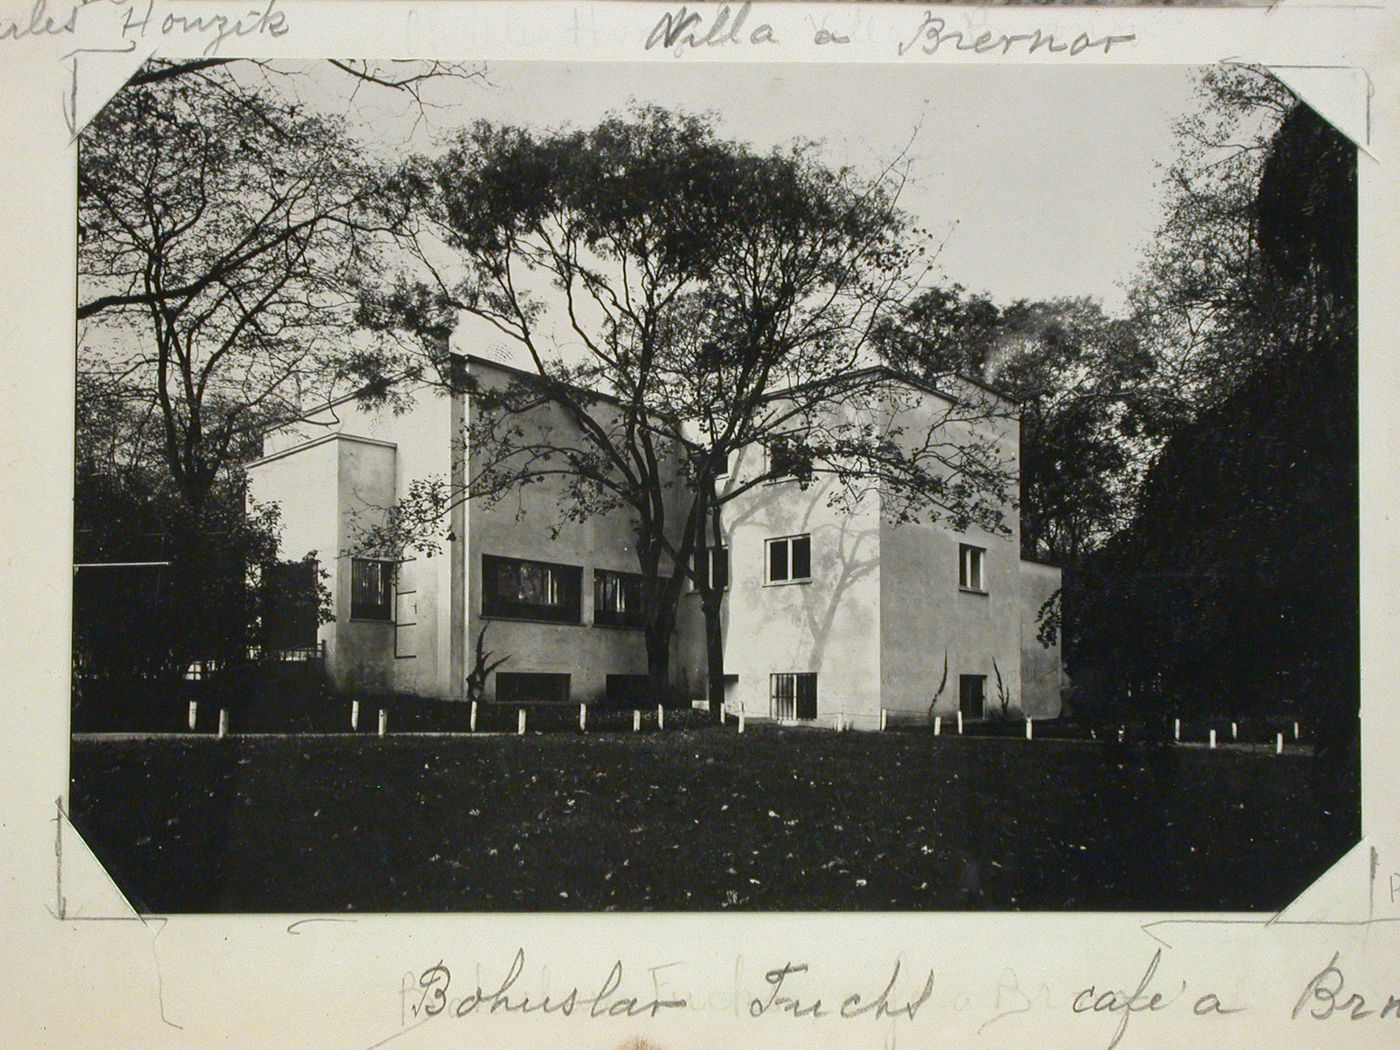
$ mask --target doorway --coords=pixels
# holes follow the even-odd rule
[[[986,675],[959,675],[959,701],[961,714],[965,720],[982,720],[985,716]]]

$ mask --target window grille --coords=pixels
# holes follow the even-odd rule
[[[775,673],[770,675],[770,709],[772,718],[783,721],[816,719],[817,714],[817,673]]]

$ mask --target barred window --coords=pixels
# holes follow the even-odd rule
[[[351,562],[351,619],[391,621],[392,589],[394,562],[377,559],[353,558]]]
[[[482,615],[577,624],[581,622],[581,567],[568,565],[502,557],[483,554],[483,560]]]
[[[770,675],[770,701],[771,717],[780,720],[809,720],[817,718],[817,673],[775,673]]]
[[[597,569],[594,573],[594,623],[599,625],[627,627],[639,627],[644,625],[642,610],[642,578],[639,574]]]

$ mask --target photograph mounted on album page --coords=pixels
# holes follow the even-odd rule
[[[5,548],[16,616],[4,650],[7,1027],[26,1046],[382,1045],[777,1046],[1089,1046],[1388,1045],[1400,1020],[1400,850],[1390,738],[1391,526],[1396,127],[1393,13],[1379,6],[1020,7],[818,3],[732,4],[97,0],[4,12],[6,173]]]

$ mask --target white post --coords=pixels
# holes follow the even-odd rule
[[[958,735],[963,735],[963,715],[961,709],[957,713],[957,727]]]
[[[1238,726],[1237,722],[1233,721],[1231,723],[1231,730],[1232,740],[1238,740]]]
[[[1181,738],[1181,721],[1179,717],[1174,719],[1174,737],[1175,741],[1179,742]]]
[[[226,736],[228,729],[228,713],[227,709],[220,708],[217,735],[220,739]]]
[[[387,727],[388,713],[386,709],[380,708],[378,711],[378,735],[382,737],[386,735],[387,731]]]
[[[660,730],[664,730],[664,706],[658,703],[657,707],[658,729]]]
[[[742,705],[738,717],[738,734],[743,734],[745,727],[745,714]]]
[[[882,707],[880,711],[880,731],[884,732],[887,728],[888,721],[886,709]]]
[[[725,719],[725,708],[722,703],[717,710],[717,721],[721,724],[723,724]]]
[[[1033,724],[1031,719],[1027,717],[1025,724],[1025,737],[1028,741],[1033,739]]]
[[[477,724],[477,710],[478,708],[477,701],[473,700],[471,704],[469,716],[469,731],[475,733]]]
[[[1293,723],[1293,737],[1296,742],[1299,738],[1299,724],[1296,720]]]
[[[188,727],[191,731],[195,731],[197,720],[197,711],[198,705],[197,701],[190,701],[188,707]]]
[[[1283,733],[1279,732],[1276,736],[1276,754],[1281,755],[1283,752]]]
[[[587,708],[586,704],[580,702],[579,709],[579,727],[581,732],[586,732],[586,714]]]
[[[941,715],[936,715],[934,719],[934,734],[936,738],[941,735]]]
[[[522,707],[518,711],[517,731],[518,735],[523,735],[526,731],[527,718],[526,709]]]
[[[634,709],[633,716],[633,732],[635,733],[640,731],[641,725],[641,714],[639,709]]]
[[[1209,747],[1212,749],[1216,748],[1217,740],[1217,731],[1212,728],[1209,733]]]
[[[350,722],[352,731],[356,731],[358,728],[360,705],[358,700],[353,700],[351,709]]]

